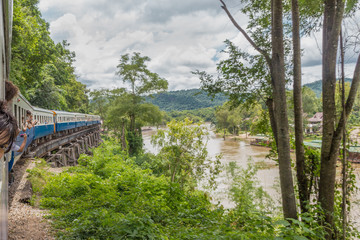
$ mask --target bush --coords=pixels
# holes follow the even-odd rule
[[[231,196],[236,205],[235,209],[225,210],[220,206],[212,204],[208,195],[201,191],[185,188],[161,174],[161,168],[157,168],[159,159],[155,156],[146,154],[136,158],[132,157],[121,151],[121,147],[106,141],[101,147],[94,150],[94,156],[81,156],[79,165],[55,176],[46,173],[46,169],[42,166],[31,171],[31,179],[36,182],[38,177],[45,180],[42,190],[41,206],[50,210],[54,225],[58,230],[59,239],[307,239],[322,239],[323,231],[310,215],[301,222],[292,219],[291,223],[269,213],[270,208],[267,203],[270,199],[257,184],[255,180],[256,169],[250,164],[247,169],[238,168],[233,163],[229,171],[233,181],[233,186],[231,190]],[[150,169],[146,169],[144,165],[148,165]]]

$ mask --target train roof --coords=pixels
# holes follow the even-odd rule
[[[23,101],[32,108],[33,111],[34,109],[34,108],[30,103],[29,101],[28,103],[28,101],[20,92],[17,97],[17,102],[19,102],[21,98],[22,102]],[[13,102],[15,101],[14,99]]]
[[[40,112],[41,112],[53,114],[53,111],[50,110],[37,107],[31,107],[35,110],[33,111]]]
[[[57,115],[72,115],[70,116],[76,115],[76,113],[63,111],[55,110],[51,110]]]

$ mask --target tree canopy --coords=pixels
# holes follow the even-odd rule
[[[51,109],[81,112],[88,112],[88,99],[86,86],[78,81],[73,64],[75,61],[75,52],[69,50],[70,44],[65,40],[59,43],[54,43],[50,36],[49,25],[42,17],[37,5],[39,0],[15,0],[13,10],[12,53],[10,78],[19,88],[22,94],[35,106]]]

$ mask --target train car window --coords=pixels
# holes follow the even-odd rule
[[[22,121],[21,108],[19,105],[18,110],[19,119]],[[23,125],[23,122],[22,123]]]
[[[18,118],[17,109],[17,105],[14,104],[14,108],[13,113],[14,111],[15,118],[18,122],[19,124],[20,122]]]
[[[27,120],[25,114],[24,110],[25,109],[21,108],[21,115],[23,119],[24,117],[24,122]]]

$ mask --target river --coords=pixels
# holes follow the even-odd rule
[[[218,136],[206,125],[209,129],[209,138],[207,145],[208,152],[210,157],[214,157],[219,154],[222,154],[221,162],[224,166],[231,162],[236,162],[238,166],[246,168],[249,158],[251,158],[254,162],[258,162],[265,167],[258,171],[257,176],[260,185],[267,191],[274,201],[280,204],[280,190],[278,182],[279,176],[278,168],[274,161],[266,158],[266,156],[269,152],[269,148],[258,146],[250,145],[250,139],[236,139],[229,137],[224,140],[223,138]],[[227,196],[227,191],[230,186],[230,182],[224,171],[218,176],[217,181],[219,185],[215,192],[212,193],[212,197],[215,201],[219,201],[226,208],[230,208],[234,206]],[[156,129],[153,129],[143,132],[144,146],[146,151],[157,154],[158,150],[151,143],[151,136],[156,133]]]
[[[224,140],[222,137],[218,136],[211,130],[209,125],[205,125],[209,128],[209,139],[207,145],[208,152],[210,157],[213,157],[221,152],[222,156],[221,163],[226,166],[229,162],[235,162],[242,167],[246,167],[249,158],[265,167],[260,169],[257,174],[257,176],[259,183],[272,198],[277,206],[281,206],[281,201],[279,179],[279,171],[275,162],[265,157],[269,152],[269,148],[258,146],[250,145],[250,139],[236,139],[229,137]],[[220,201],[221,204],[226,208],[230,208],[234,206],[228,197],[227,191],[230,186],[230,181],[224,171],[219,175],[217,180],[219,184],[218,189],[211,193],[214,202]],[[350,215],[353,220],[356,227],[360,230],[360,195],[359,191],[352,197],[352,210]],[[156,133],[156,128],[143,132],[144,146],[146,151],[153,153],[157,153],[158,151],[150,142],[152,134]],[[356,186],[360,188],[360,164],[353,164],[354,172],[356,179]],[[339,170],[337,174],[341,174]],[[338,163],[339,167],[342,164]]]

